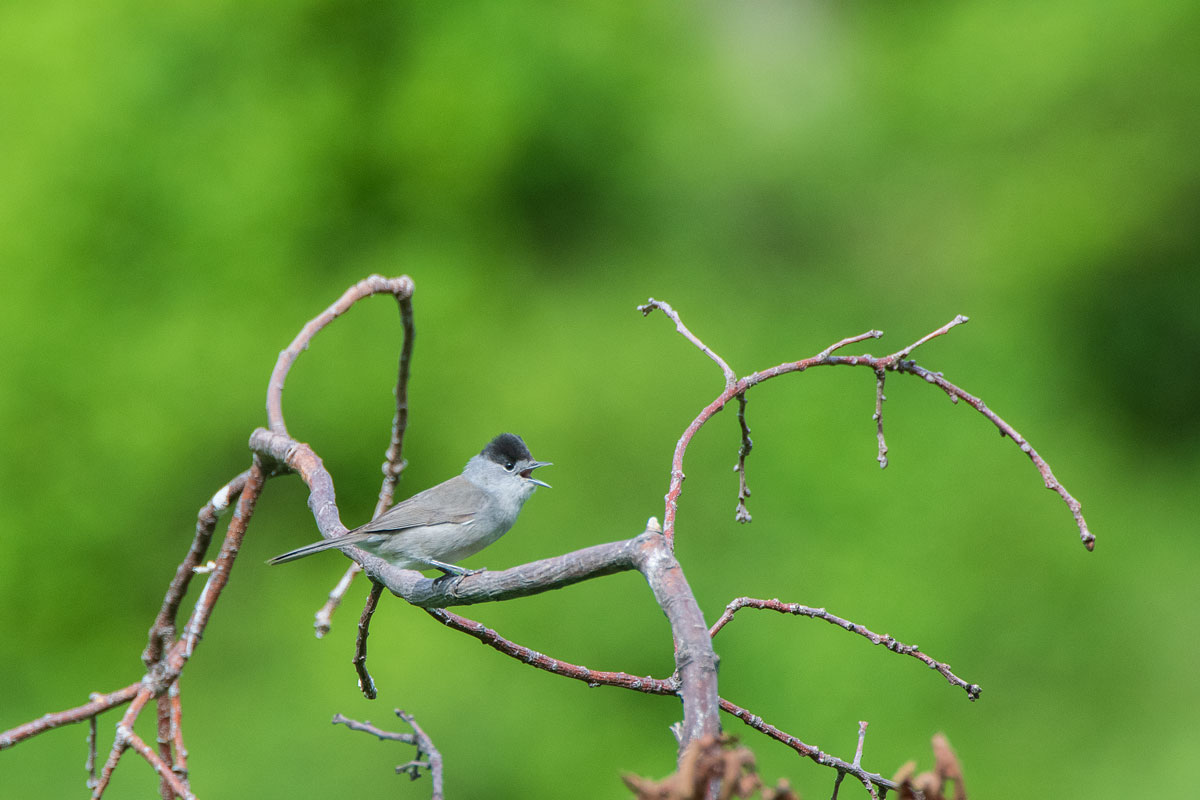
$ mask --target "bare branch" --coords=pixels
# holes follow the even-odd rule
[[[866,730],[868,726],[868,721],[859,721],[858,743],[852,765],[856,767],[860,766],[861,759],[863,752]]]
[[[381,740],[394,741],[411,745],[417,744],[414,734],[395,732],[384,730],[367,721],[357,721],[347,717],[339,712],[333,716],[332,724],[342,724],[352,730],[366,733],[375,736]]]
[[[87,738],[88,755],[85,764],[85,769],[88,774],[88,779],[85,786],[90,790],[94,789],[97,781],[96,770],[97,748],[97,716],[92,716],[88,719],[89,725],[89,732]]]
[[[171,714],[169,700],[165,694],[156,698],[156,711],[157,733],[156,740],[158,757],[166,764],[172,761],[170,731],[170,718]],[[170,784],[164,779],[160,779],[160,796],[165,800],[173,800],[175,794]]]
[[[835,351],[851,344],[857,343],[872,338],[879,338],[883,336],[883,332],[878,330],[871,330],[860,334],[843,339],[829,346],[815,357],[815,361],[822,362],[830,356]]]
[[[843,347],[882,335],[877,330],[840,340],[812,358],[781,364],[738,380],[729,365],[686,327],[671,305],[652,299],[639,308],[645,316],[657,308],[674,321],[678,331],[722,369],[726,389],[693,420],[675,445],[663,529],[652,518],[643,534],[508,569],[432,580],[415,571],[399,569],[354,547],[345,548],[353,563],[317,616],[317,636],[328,630],[330,620],[360,565],[374,581],[360,620],[354,663],[365,695],[375,697],[375,686],[366,668],[366,645],[371,617],[384,587],[452,628],[472,636],[501,653],[537,668],[596,686],[609,685],[650,694],[678,696],[683,704],[683,723],[675,727],[682,755],[690,744],[718,737],[720,708],[811,759],[838,771],[834,794],[846,774],[860,781],[873,796],[896,785],[860,767],[867,723],[860,723],[858,747],[852,763],[827,755],[718,696],[713,638],[740,608],[751,607],[823,619],[895,652],[917,658],[975,699],[981,691],[914,647],[821,610],[774,600],[737,599],[709,630],[673,550],[674,524],[684,476],[682,458],[701,425],[737,397],[741,436],[737,519],[749,522],[745,463],[753,445],[746,419],[747,390],[765,380],[814,366],[869,366],[876,374],[875,416],[879,464],[887,464],[882,418],[886,372],[912,373],[940,387],[956,402],[961,397],[1017,443],[1074,514],[1087,548],[1095,546],[1077,501],[1056,481],[1048,465],[1018,433],[974,396],[906,358],[917,347],[967,321],[961,316],[888,357],[836,355]],[[162,798],[190,797],[178,678],[198,645],[228,578],[266,479],[290,470],[299,474],[310,490],[309,505],[323,537],[344,535],[331,478],[314,450],[288,435],[282,412],[282,391],[288,370],[316,334],[361,299],[376,293],[393,293],[399,304],[404,334],[396,388],[396,406],[376,515],[390,507],[405,463],[401,454],[408,416],[407,390],[414,337],[410,279],[370,276],[344,293],[339,300],[307,324],[277,360],[267,391],[268,428],[256,430],[249,441],[254,457],[251,467],[222,488],[198,514],[195,536],[167,591],[142,656],[148,670],[142,680],[109,695],[92,695],[88,704],[46,716],[0,734],[0,750],[50,728],[88,720],[88,787],[101,798],[124,751],[132,749],[156,770]],[[629,570],[640,572],[671,625],[676,671],[666,680],[593,670],[542,654],[509,640],[481,624],[447,611],[445,607],[510,599],[558,589],[580,581]],[[431,769],[434,798],[441,798],[441,756],[412,717],[396,710],[415,733],[389,736],[418,745],[417,758],[397,769],[416,776],[418,768]],[[96,776],[96,715],[127,703],[107,759]],[[133,731],[138,717],[152,699],[157,703],[157,751]],[[202,568],[218,518],[236,496],[237,504],[217,557]],[[187,623],[177,635],[177,615],[194,574],[208,574]],[[369,725],[338,716],[334,720],[365,731]]]
[[[669,695],[678,693],[679,683],[674,679],[661,679],[632,675],[622,672],[609,672],[594,670],[545,655],[507,639],[480,623],[439,608],[426,608],[426,612],[435,619],[448,627],[467,634],[503,654],[536,668],[561,676],[584,682],[590,687],[611,686],[657,695]]]
[[[362,571],[362,567],[356,562],[352,562],[343,575],[329,593],[325,604],[316,612],[314,620],[314,630],[316,638],[321,639],[331,630],[332,616],[340,605],[354,578]]]
[[[400,477],[407,465],[403,457],[403,444],[408,422],[408,387],[411,371],[411,363],[415,334],[411,281],[407,294],[397,294],[403,331],[403,340],[399,360],[397,382],[394,392],[396,399],[396,409],[391,430],[391,437],[382,468],[384,477],[374,515],[378,516],[391,507],[394,501],[394,493]]]
[[[735,511],[735,518],[738,522],[747,523],[752,522],[752,517],[746,506],[746,501],[751,493],[747,483],[745,469],[745,461],[753,446],[749,428],[745,418],[747,399],[746,392],[738,395],[739,406],[738,417],[741,433],[741,444],[738,451],[738,461],[734,468],[739,475],[739,481],[738,504]]]
[[[648,316],[652,310],[660,310],[674,322],[677,331],[691,342],[722,369],[727,389],[736,381],[736,375],[726,362],[688,329],[679,316],[668,303],[649,298],[647,303],[636,307],[644,316]]]
[[[889,357],[890,360],[895,361],[901,360],[907,357],[913,350],[932,339],[945,334],[950,330],[958,325],[965,323],[969,321],[968,317],[960,314],[948,323],[923,337]]]
[[[239,474],[217,491],[209,502],[198,511],[195,534],[188,552],[176,570],[175,575],[168,587],[161,609],[150,630],[148,643],[142,655],[143,662],[148,668],[159,661],[175,637],[178,609],[196,571],[203,561],[219,518],[240,495],[246,484],[249,474],[249,469]]]
[[[367,640],[370,622],[383,589],[382,585],[373,581],[358,625],[355,654],[353,662],[358,678],[358,687],[368,699],[375,699],[377,695],[376,686],[366,667],[367,649]]]
[[[954,402],[961,398],[992,422],[999,430],[1002,436],[1009,436],[1031,460],[1042,477],[1046,487],[1059,495],[1072,513],[1080,532],[1080,538],[1087,550],[1092,551],[1095,545],[1095,536],[1091,533],[1083,516],[1080,503],[1058,482],[1049,465],[1020,433],[993,411],[980,399],[966,392],[947,380],[939,373],[934,373],[910,361],[900,361],[892,368],[899,372],[914,374],[944,390]]]
[[[888,466],[888,460],[886,456],[888,449],[885,441],[883,425],[883,402],[887,399],[884,393],[886,370],[881,369],[876,371],[877,380],[876,385],[876,403],[873,417],[877,425],[877,433],[878,453],[877,460],[882,470]]]
[[[285,380],[292,365],[316,334],[335,319],[350,309],[357,301],[374,294],[389,293],[399,297],[410,297],[413,290],[413,281],[407,276],[389,279],[379,275],[371,275],[355,284],[324,312],[306,324],[285,350],[282,350],[269,380],[267,398],[268,427],[274,432],[287,433],[282,411],[282,394]]]
[[[702,614],[679,565],[657,528],[657,521],[652,519],[645,532],[633,539],[596,546],[498,572],[482,571],[474,574],[429,580],[416,571],[400,569],[357,548],[347,547],[344,553],[362,565],[370,577],[413,605],[430,608],[495,601],[541,593],[591,578],[637,568],[642,573],[671,624],[684,708],[682,743],[719,731],[716,701],[716,659]],[[262,457],[281,462],[301,476],[310,489],[309,504],[323,537],[344,535],[346,531],[338,516],[332,480],[318,456],[306,445],[260,428],[251,435],[250,448]]]
[[[963,689],[971,701],[978,699],[982,690],[979,685],[966,682],[952,672],[949,665],[938,662],[922,652],[916,645],[907,645],[886,634],[882,635],[874,633],[864,626],[854,623],[830,613],[823,608],[814,608],[794,603],[783,603],[777,599],[765,600],[746,597],[740,597],[729,603],[724,612],[710,630],[710,635],[714,636],[731,621],[736,612],[744,608],[766,610],[823,620],[865,638],[873,644],[881,645],[892,652],[916,658],[943,676],[950,683]]]
[[[770,724],[758,716],[724,698],[719,699],[721,709],[735,716],[747,725],[794,750],[800,755],[810,759],[820,765],[830,767],[841,773],[846,773],[863,783],[872,797],[878,799],[874,786],[890,791],[898,788],[896,784],[877,773],[871,773],[860,767],[823,752],[817,747],[810,745]]]
[[[403,457],[403,443],[408,421],[408,388],[415,331],[413,316],[412,296],[413,288],[410,281],[407,294],[397,294],[403,332],[402,346],[399,361],[397,383],[394,392],[396,399],[396,409],[391,430],[391,437],[382,468],[384,477],[373,518],[379,516],[393,504],[395,490],[400,478],[408,463]],[[361,570],[361,566],[353,562],[330,592],[325,603],[315,615],[314,626],[316,638],[323,638],[331,629],[332,615],[340,605],[353,580]]]
[[[33,736],[61,726],[93,719],[102,712],[129,702],[137,695],[141,688],[142,683],[138,682],[108,694],[92,693],[88,703],[68,710],[46,714],[37,719],[11,729],[0,734],[0,751],[9,748]]]
[[[432,776],[432,795],[431,800],[442,800],[444,794],[443,787],[443,766],[442,757],[430,738],[416,721],[412,715],[400,709],[395,709],[394,713],[411,726],[417,741],[417,759],[424,755],[428,757],[427,764]],[[414,762],[397,768],[397,772],[405,771],[409,772],[411,778],[415,780],[419,775],[416,771]]]
[[[832,355],[835,351],[849,344],[883,335],[875,330],[840,340],[813,357],[792,362],[786,362],[727,383],[725,390],[698,414],[677,442],[673,457],[668,492],[665,498],[664,532],[668,545],[673,549],[678,505],[684,479],[683,460],[688,446],[700,428],[735,397],[741,397],[751,387],[784,374],[804,371],[812,367],[832,365],[869,367],[878,374],[882,369],[916,374],[941,387],[956,402],[960,396],[990,419],[1005,434],[1013,438],[1034,462],[1047,487],[1057,492],[1074,515],[1084,545],[1089,551],[1094,548],[1095,537],[1089,531],[1082,515],[1080,504],[1058,482],[1047,464],[1015,430],[987,408],[983,402],[945,380],[940,373],[933,373],[904,358],[915,348],[967,321],[967,317],[959,314],[955,319],[897,352],[885,357],[876,357],[866,354],[855,356]],[[882,431],[882,380],[877,378],[876,422],[880,464],[886,466],[886,451]],[[651,308],[671,308],[661,301],[652,301],[655,305],[639,307],[645,315]],[[672,308],[669,315],[678,320],[678,315]],[[701,349],[710,353],[706,345]]]
[[[168,691],[168,695],[170,702],[170,734],[172,745],[172,770],[187,786],[188,774],[188,768],[187,764],[188,752],[183,741],[182,718],[182,706],[180,694],[179,677],[171,685]]]
[[[140,755],[152,766],[155,771],[177,796],[190,800],[196,799],[186,784],[175,775],[168,764],[154,752],[154,750],[131,729],[118,726],[118,738],[125,740],[128,746]],[[99,786],[93,796],[99,798]]]
[[[334,715],[332,724],[343,724],[352,730],[368,733],[382,740],[389,740],[417,746],[416,757],[405,764],[396,767],[396,773],[407,773],[413,781],[420,777],[420,769],[427,769],[432,777],[432,800],[440,800],[444,797],[443,782],[443,766],[442,757],[430,738],[418,724],[413,716],[400,709],[395,709],[394,713],[413,728],[413,734],[398,733],[383,730],[366,721],[358,722],[339,713]]]

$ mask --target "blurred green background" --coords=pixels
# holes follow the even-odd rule
[[[917,351],[919,361],[980,396],[1033,442],[1086,511],[1099,545],[1086,554],[1069,513],[1017,449],[980,416],[916,379],[891,378],[885,410],[891,466],[876,467],[871,373],[821,369],[772,381],[750,394],[752,525],[735,524],[737,424],[733,412],[717,416],[690,449],[677,550],[708,619],[741,594],[817,605],[919,646],[985,690],[976,704],[927,669],[823,623],[748,611],[718,637],[722,694],[808,742],[850,758],[859,719],[871,721],[863,763],[888,775],[911,757],[930,767],[929,736],[943,730],[957,749],[974,796],[1184,797],[1198,747],[1196,535],[1200,265],[1200,5],[1189,3],[836,4],[771,2],[674,5],[329,2],[49,3],[0,6],[0,432],[0,729],[136,681],[146,632],[208,496],[248,464],[247,435],[263,421],[266,380],[279,349],[352,282],[372,272],[414,276],[417,331],[403,496],[450,476],[495,432],[515,430],[553,467],[513,533],[469,563],[495,569],[634,534],[661,511],[673,445],[689,420],[721,390],[720,372],[658,316],[643,320],[633,307],[650,296],[667,300],[741,374],[814,354],[837,339],[879,327],[887,336],[857,351],[892,352],[963,312],[973,321]],[[429,787],[391,774],[412,751],[328,724],[335,711],[401,730],[390,709],[411,710],[444,753],[449,797],[625,797],[620,771],[659,777],[672,769],[678,702],[561,680],[502,657],[388,597],[375,618],[369,658],[381,699],[362,700],[349,661],[364,587],[356,586],[325,641],[313,639],[310,619],[346,563],[333,554],[270,570],[263,559],[316,537],[300,480],[270,482],[227,590],[182,683],[193,786],[199,797],[428,796]],[[399,325],[394,302],[375,298],[328,328],[294,368],[284,400],[290,429],[325,457],[348,525],[371,514],[390,422]],[[467,611],[520,643],[593,668],[666,676],[672,667],[668,626],[637,575],[619,575],[555,593]],[[0,755],[0,794],[11,798],[84,796],[85,725],[49,732]],[[806,798],[828,796],[834,775],[725,718],[757,755],[766,780],[788,777]],[[158,782],[131,756],[107,796],[150,797]],[[106,743],[119,715],[100,718]]]

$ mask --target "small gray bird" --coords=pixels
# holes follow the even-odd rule
[[[549,484],[532,477],[532,470],[551,463],[535,461],[521,437],[504,432],[492,440],[480,453],[469,460],[461,474],[402,501],[368,523],[341,536],[316,542],[270,559],[267,564],[285,563],[324,550],[354,545],[401,568],[422,570],[437,569],[448,575],[463,575],[471,572],[453,563],[476,553],[497,540],[513,526],[524,503],[539,486],[550,488]]]

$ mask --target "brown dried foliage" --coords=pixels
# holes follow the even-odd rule
[[[955,753],[944,734],[938,733],[933,736],[932,741],[935,763],[933,770],[914,775],[916,768],[916,761],[911,761],[902,766],[893,779],[899,787],[899,800],[912,800],[918,796],[917,792],[921,792],[926,800],[967,800],[967,796],[961,766]],[[949,783],[953,783],[953,794],[946,794]]]
[[[621,777],[639,800],[703,800],[715,796],[710,793],[710,787],[720,787],[715,797],[724,800],[755,797],[761,793],[762,800],[800,800],[782,779],[774,788],[766,787],[757,773],[754,756],[748,748],[737,746],[735,737],[723,734],[719,736],[705,736],[694,741],[685,749],[676,772],[658,781],[627,774]]]

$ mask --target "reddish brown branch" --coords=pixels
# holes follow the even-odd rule
[[[731,621],[736,612],[744,608],[776,611],[782,613],[820,619],[866,638],[871,644],[881,645],[892,652],[916,658],[943,676],[950,683],[963,689],[972,701],[977,700],[982,690],[979,685],[966,682],[952,672],[949,665],[937,661],[924,653],[915,645],[907,645],[886,634],[880,635],[863,626],[832,614],[822,608],[814,608],[794,603],[783,603],[777,599],[765,600],[746,597],[740,597],[729,603],[724,612],[710,630],[710,635],[714,636]]]
[[[1041,476],[1046,487],[1059,495],[1072,513],[1080,533],[1080,538],[1087,550],[1092,551],[1095,545],[1095,536],[1091,533],[1083,516],[1080,503],[1058,482],[1049,465],[1023,436],[979,399],[946,380],[940,373],[934,373],[910,361],[900,361],[893,367],[896,371],[914,374],[937,386],[947,393],[955,403],[960,397],[994,424],[1004,436],[1009,436],[1030,459]]]
[[[33,736],[58,727],[94,719],[98,714],[129,702],[137,695],[142,685],[138,682],[108,694],[92,693],[89,702],[77,707],[54,713],[48,713],[37,719],[11,729],[0,734],[0,751],[9,748]]]
[[[536,668],[561,676],[584,682],[590,687],[609,686],[624,688],[649,694],[666,695],[677,694],[678,682],[673,679],[658,679],[650,677],[637,676],[622,672],[609,672],[590,669],[548,656],[507,639],[482,624],[440,608],[424,609],[429,615],[446,626],[467,634],[503,654]]]
[[[156,741],[158,757],[168,764],[172,760],[170,730],[170,707],[168,697],[164,695],[156,698],[156,710],[157,734]],[[160,779],[160,794],[163,800],[171,800],[176,796],[171,786],[165,779]]]
[[[170,701],[170,735],[172,746],[172,770],[187,786],[188,774],[187,764],[188,752],[184,744],[182,725],[182,707],[180,693],[179,679],[177,678],[170,686],[168,693]]]
[[[374,516],[378,516],[393,505],[395,489],[407,464],[403,457],[403,444],[408,422],[408,387],[411,371],[411,363],[415,334],[412,301],[411,281],[408,293],[397,295],[401,315],[403,338],[398,367],[397,383],[395,388],[396,408],[391,431],[391,437],[382,468],[384,476]]]
[[[978,399],[945,380],[940,373],[932,373],[905,358],[917,347],[968,321],[967,317],[958,314],[953,320],[891,355],[876,357],[866,354],[855,356],[839,356],[832,353],[847,345],[882,335],[880,331],[871,331],[841,340],[815,356],[797,361],[783,363],[736,380],[727,380],[725,390],[693,420],[678,441],[674,452],[664,517],[664,532],[669,546],[673,548],[678,505],[684,479],[683,461],[688,445],[702,426],[734,398],[742,396],[750,388],[772,378],[785,374],[804,371],[812,367],[832,365],[867,366],[877,374],[889,370],[915,374],[940,387],[955,400],[960,396],[996,425],[1002,433],[1011,437],[1032,460],[1048,488],[1058,493],[1071,511],[1079,528],[1082,541],[1089,551],[1093,549],[1095,538],[1088,529],[1079,504],[1055,478],[1049,467],[1023,437]],[[652,300],[640,308],[644,315],[656,307],[676,321],[677,329],[720,364],[726,363],[683,326],[677,313],[666,304]],[[877,437],[879,441],[881,466],[885,464],[882,430],[882,380],[877,380]]]
[[[407,276],[389,279],[379,275],[371,275],[347,289],[339,299],[323,312],[306,324],[289,345],[280,353],[268,383],[267,402],[268,426],[273,432],[287,433],[282,411],[282,393],[287,375],[292,365],[318,332],[347,311],[358,301],[375,294],[385,293],[392,294],[398,298],[411,296],[414,282]]]
[[[874,790],[876,786],[889,791],[897,789],[897,784],[879,774],[867,771],[856,763],[850,763],[822,751],[817,747],[805,743],[798,738],[781,730],[743,708],[721,697],[720,708],[736,717],[747,725],[792,749],[802,756],[811,760],[820,765],[829,767],[853,777],[862,783],[869,792],[872,798],[878,798],[878,793]]]
[[[199,513],[196,537],[168,589],[163,606],[151,630],[145,657],[151,658],[146,676],[139,682],[107,695],[93,695],[88,704],[44,717],[0,734],[0,750],[48,729],[86,720],[94,721],[97,714],[128,702],[129,706],[117,726],[117,736],[98,777],[94,776],[95,736],[89,744],[89,785],[95,798],[101,798],[123,753],[132,748],[153,767],[161,779],[163,796],[192,797],[186,783],[186,754],[182,747],[181,712],[178,702],[177,680],[202,635],[227,579],[266,476],[256,456],[250,470],[227,484]],[[164,650],[168,631],[173,635],[176,614],[184,592],[205,551],[218,515],[237,491],[238,502],[218,556],[208,573],[208,577],[181,637]],[[172,692],[165,705],[158,705],[158,739],[174,744],[175,755],[161,741],[159,753],[133,732],[134,722],[148,703]]]
[[[450,580],[431,580],[412,570],[400,569],[357,548],[347,547],[343,553],[362,565],[370,577],[413,605],[430,608],[504,600],[557,589],[584,580],[634,568],[642,573],[671,624],[684,713],[681,741],[683,745],[700,736],[719,733],[716,699],[716,658],[703,616],[678,563],[653,519],[645,532],[633,539],[605,544],[497,572],[484,571]],[[323,537],[342,536],[346,530],[339,518],[332,479],[315,452],[307,445],[260,428],[251,435],[250,448],[262,457],[281,463],[299,475],[310,488],[309,505]]]
[[[108,785],[119,758],[126,749],[132,749],[147,761],[168,787],[168,791],[186,800],[196,800],[186,785],[172,771],[169,765],[143,740],[130,728],[123,723],[118,725],[116,740],[111,754],[93,791],[93,800],[101,798]]]
[[[162,606],[149,632],[149,641],[142,655],[143,662],[148,668],[159,661],[175,638],[178,610],[197,568],[202,564],[219,518],[240,495],[245,486],[249,474],[248,470],[238,475],[219,490],[198,512],[195,534],[188,552],[178,567],[165,595]]]
[[[373,581],[358,624],[355,653],[353,662],[358,678],[358,687],[368,699],[375,699],[377,695],[376,687],[373,679],[366,668],[367,648],[367,639],[369,635],[369,625],[376,608],[383,589],[382,585]]]

